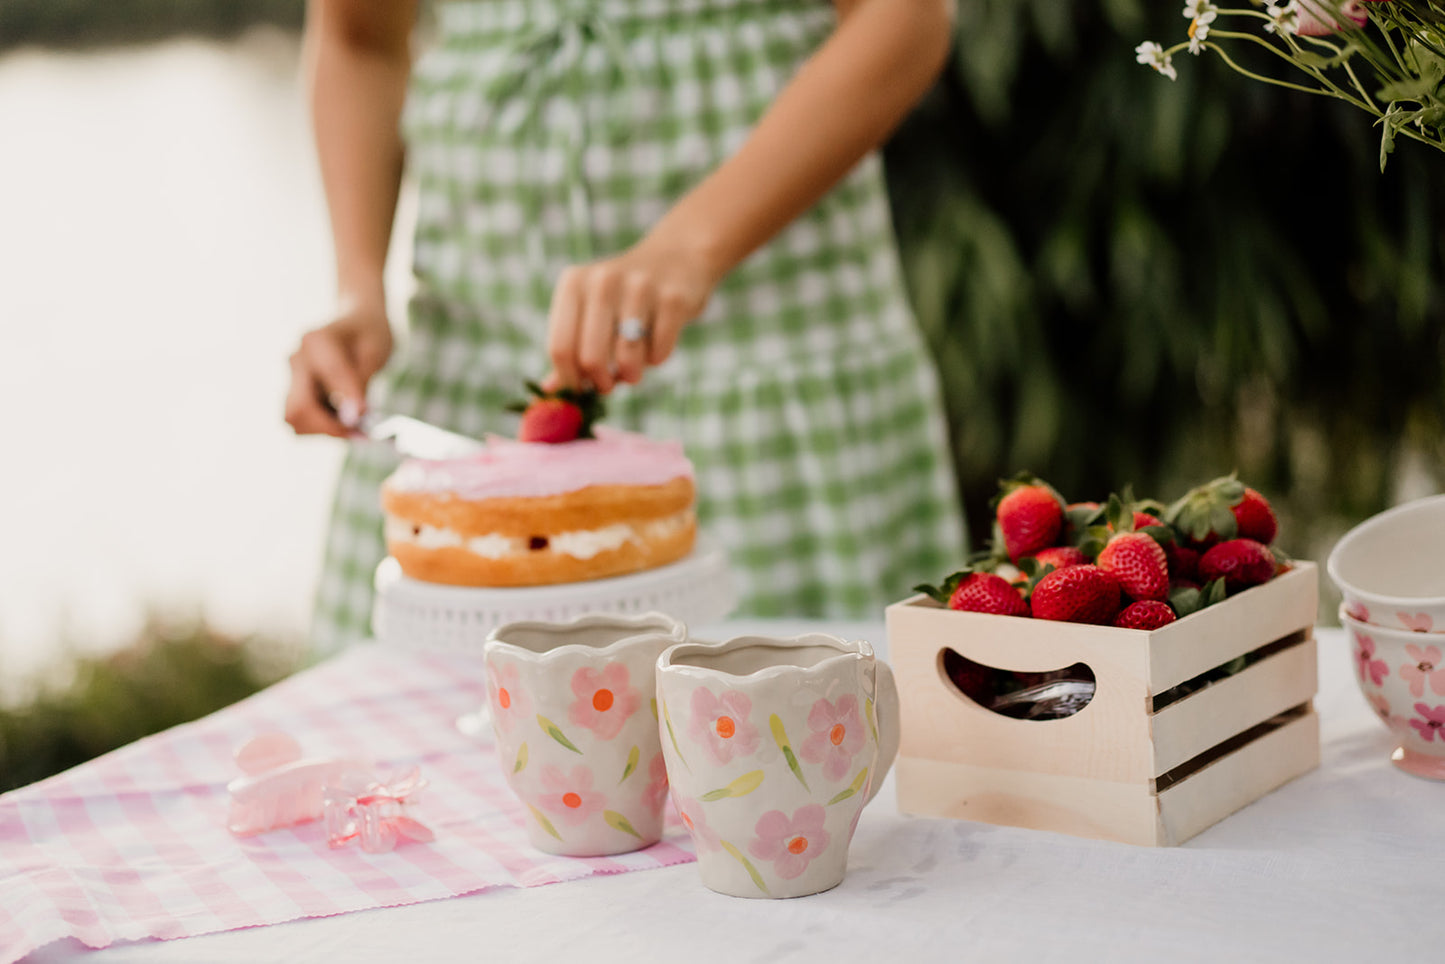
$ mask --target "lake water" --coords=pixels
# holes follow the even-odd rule
[[[149,611],[202,613],[221,629],[302,638],[319,561],[327,507],[342,442],[295,438],[281,420],[288,357],[300,333],[323,318],[332,300],[332,265],[324,204],[311,146],[294,38],[260,31],[231,46],[190,41],[90,54],[21,51],[0,57],[0,423],[4,426],[0,476],[0,694],[59,661],[65,648],[101,652],[126,640]],[[406,230],[400,230],[392,295],[403,299]]]

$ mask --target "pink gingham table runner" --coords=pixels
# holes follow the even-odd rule
[[[167,939],[462,895],[493,887],[529,887],[592,876],[661,867],[693,860],[691,842],[674,822],[661,843],[642,851],[609,858],[576,859],[542,854],[527,845],[523,807],[507,789],[490,737],[465,737],[454,722],[483,703],[485,691],[479,654],[418,654],[367,643],[209,717],[150,737],[48,780],[0,796],[0,961],[8,963],[50,942],[72,936],[92,948],[120,940]],[[367,854],[356,845],[331,850],[321,820],[248,838],[235,838],[223,827],[230,800],[225,785],[239,773],[231,759],[236,746],[265,730],[282,730],[296,738],[307,756],[349,756],[375,760],[381,768],[417,765],[429,784],[413,814],[437,834],[434,843],[400,845],[391,853]]]

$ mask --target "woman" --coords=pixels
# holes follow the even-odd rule
[[[965,548],[935,373],[905,299],[876,148],[929,86],[947,56],[948,0],[486,0],[437,4],[437,39],[412,70],[410,45],[417,0],[312,0],[307,31],[314,124],[336,250],[340,307],[334,321],[306,335],[294,357],[286,420],[300,433],[346,434],[325,398],[362,410],[370,381],[393,353],[381,277],[404,159],[419,191],[408,340],[371,393],[373,404],[473,435],[513,429],[503,405],[522,396],[522,380],[550,367],[553,381],[609,391],[609,424],[682,440],[697,469],[699,522],[705,536],[726,548],[736,568],[744,614],[875,618],[882,605],[955,561]],[[366,633],[372,572],[383,554],[377,489],[392,465],[381,452],[356,450],[343,467],[317,607],[316,643],[325,648]]]

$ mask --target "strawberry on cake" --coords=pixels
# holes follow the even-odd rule
[[[511,587],[565,583],[620,575],[676,562],[691,551],[695,537],[693,468],[678,442],[653,440],[641,435],[590,426],[597,412],[596,401],[572,392],[545,393],[533,387],[538,396],[524,414],[518,440],[490,437],[482,451],[464,458],[438,461],[407,460],[382,484],[387,549],[407,576],[421,581],[468,586]]]

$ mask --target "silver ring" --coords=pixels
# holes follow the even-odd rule
[[[639,318],[634,316],[623,319],[618,326],[618,334],[621,339],[630,342],[637,342],[646,338],[649,333],[649,327]]]

